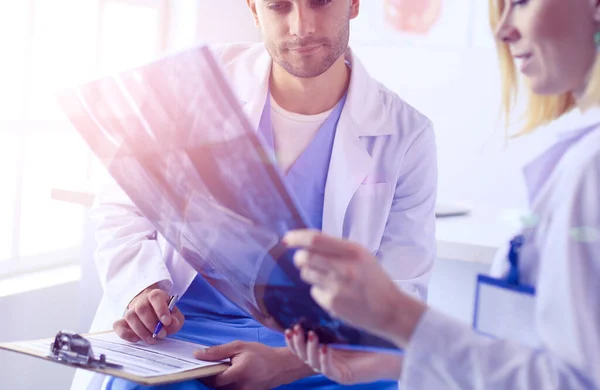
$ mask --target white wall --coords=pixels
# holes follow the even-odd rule
[[[213,44],[236,42],[256,42],[261,40],[259,29],[255,27],[251,13],[244,0],[170,0],[173,6],[172,17],[172,28],[169,43],[171,48],[183,48],[201,42]]]
[[[6,297],[0,298],[0,313],[2,313],[0,324],[0,342],[46,338],[51,337],[60,329],[79,331],[78,326],[79,317],[78,304],[78,283],[69,283],[58,286]],[[16,354],[12,352],[0,351],[0,389],[20,390],[53,389],[68,389],[73,375],[72,369],[31,357]]]
[[[197,27],[197,34],[198,38],[205,42],[212,43],[241,42],[250,42],[261,41],[260,33],[257,27],[255,27],[252,15],[244,0],[198,0],[200,5],[199,17]]]

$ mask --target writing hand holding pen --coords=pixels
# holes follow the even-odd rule
[[[176,294],[172,296],[171,296],[169,300],[168,307],[169,312],[172,313],[173,310],[178,299],[178,295]],[[164,326],[161,318],[157,324],[152,335],[152,338],[156,339],[158,335]]]
[[[183,315],[175,305],[177,302],[178,296],[172,300],[168,293],[160,289],[156,283],[141,292],[129,303],[127,310],[122,319],[116,321],[113,325],[114,330],[120,338],[132,342],[137,342],[142,340],[151,345],[156,343],[157,339],[161,339],[177,332],[181,329],[184,323],[185,319]],[[161,328],[156,333],[156,337],[153,336],[159,322],[162,323]]]

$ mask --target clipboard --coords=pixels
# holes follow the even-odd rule
[[[50,346],[56,338],[47,338],[49,339],[34,340],[19,342],[8,342],[0,343],[0,350],[5,350],[15,352],[78,369],[90,371],[131,381],[144,385],[161,385],[175,383],[189,380],[205,378],[213,376],[223,372],[231,365],[227,362],[217,363],[173,374],[150,376],[141,376],[122,371],[121,369],[105,367],[106,368],[78,364],[56,359],[50,356]],[[29,348],[23,344],[34,342],[45,343],[48,345],[48,352],[45,353],[35,348]],[[81,335],[83,338],[91,336],[105,335],[114,331],[99,332]]]

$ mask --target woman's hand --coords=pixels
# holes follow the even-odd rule
[[[327,236],[317,231],[307,230],[290,232],[283,240],[290,247],[299,248],[294,257],[295,264],[300,270],[302,279],[312,285],[311,294],[315,301],[336,318],[394,342],[404,348],[426,307],[424,304],[402,293],[381,266],[375,257],[360,245],[343,240]]]
[[[308,334],[308,340],[305,340],[304,333],[298,325],[292,330],[286,330],[286,343],[291,350],[295,354],[315,371],[338,383],[347,385],[374,382],[380,380],[389,380],[396,381],[400,378],[403,358],[397,355],[369,352],[334,349],[324,346],[320,346],[318,338],[312,330]]]

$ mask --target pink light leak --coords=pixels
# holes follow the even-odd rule
[[[427,34],[439,19],[441,15],[442,7],[442,0],[385,0],[384,5],[385,18],[388,24],[398,31],[408,33],[423,35]]]

